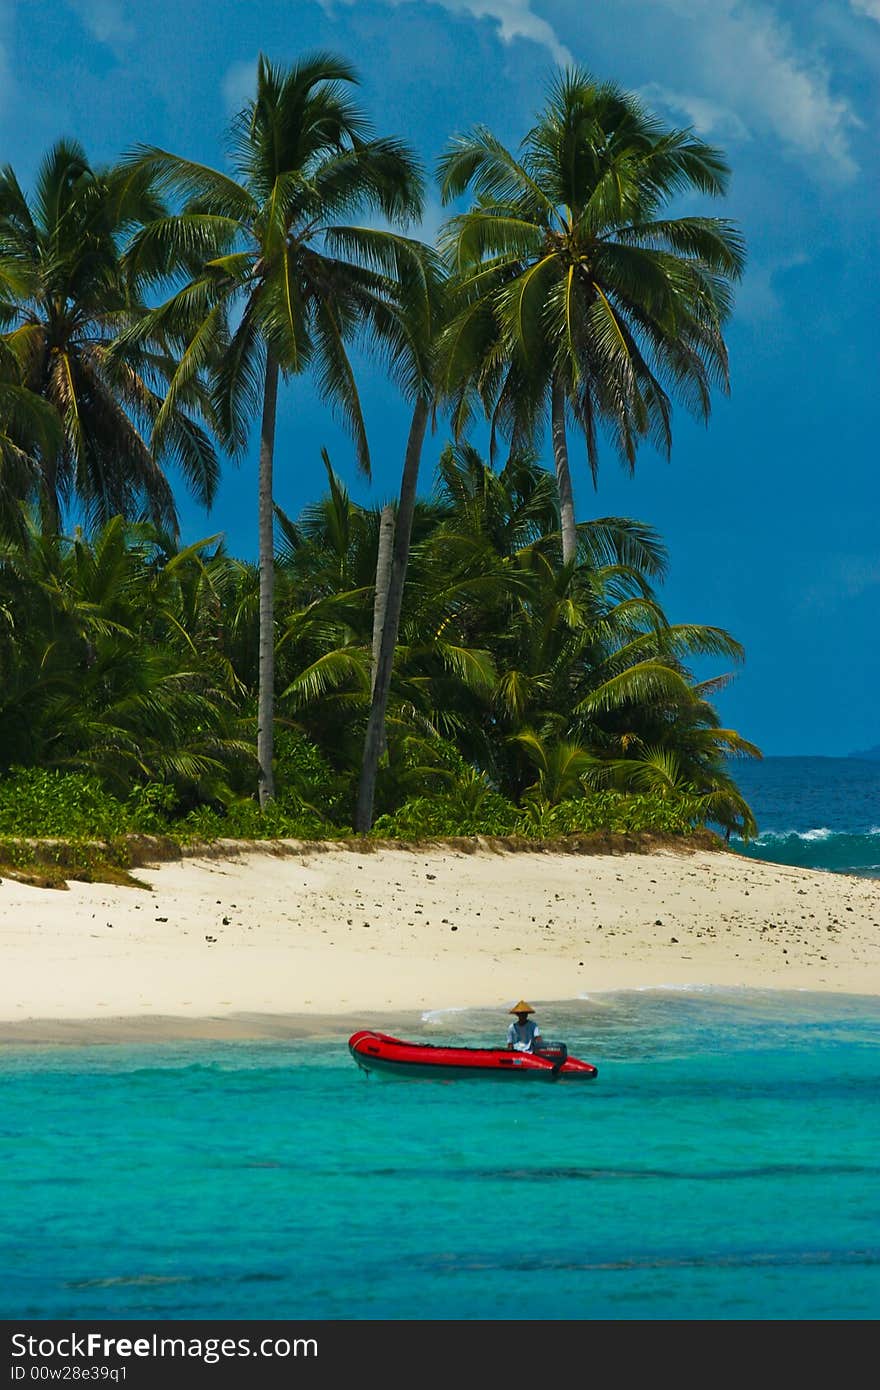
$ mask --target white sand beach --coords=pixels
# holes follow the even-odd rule
[[[764,863],[713,850],[609,855],[384,848],[365,854],[342,848],[281,853],[268,849],[216,857],[188,858],[135,871],[144,888],[72,882],[68,891],[32,887],[7,878],[0,885],[0,1041],[46,1042],[204,1037],[281,1037],[339,1031],[377,1016],[404,1022],[430,1010],[470,1007],[505,1009],[523,995],[536,1005],[610,990],[704,985],[880,994],[880,882]]]

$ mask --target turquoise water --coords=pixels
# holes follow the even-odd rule
[[[613,994],[541,1008],[545,1035],[567,1039],[572,1052],[600,1066],[594,1083],[399,1080],[364,1077],[349,1057],[344,1041],[7,1050],[0,1053],[0,1282],[5,1318],[590,1319],[874,1319],[880,1314],[880,1001],[867,998],[709,990]],[[507,1021],[500,1014],[458,1013],[425,1020],[420,1037],[497,1042]]]
[[[759,837],[746,846],[734,842],[733,847],[752,857],[809,868],[880,878],[880,760],[820,757],[770,757],[758,762],[737,760],[730,769],[759,821]]]

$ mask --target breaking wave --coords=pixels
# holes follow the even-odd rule
[[[880,826],[873,826],[862,832],[836,831],[823,825],[805,831],[764,829],[756,839],[747,844],[732,841],[732,847],[748,857],[795,866],[870,877],[880,877]]]

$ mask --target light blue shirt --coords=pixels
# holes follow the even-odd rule
[[[533,1020],[527,1019],[522,1025],[517,1021],[512,1022],[508,1031],[508,1044],[517,1050],[530,1052],[534,1050],[534,1044],[541,1036],[540,1028]]]

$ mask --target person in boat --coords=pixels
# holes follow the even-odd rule
[[[528,1016],[535,1012],[534,1008],[524,1000],[520,1000],[509,1012],[516,1015],[516,1021],[511,1023],[508,1030],[508,1049],[529,1052],[539,1051],[542,1045],[540,1026]]]

